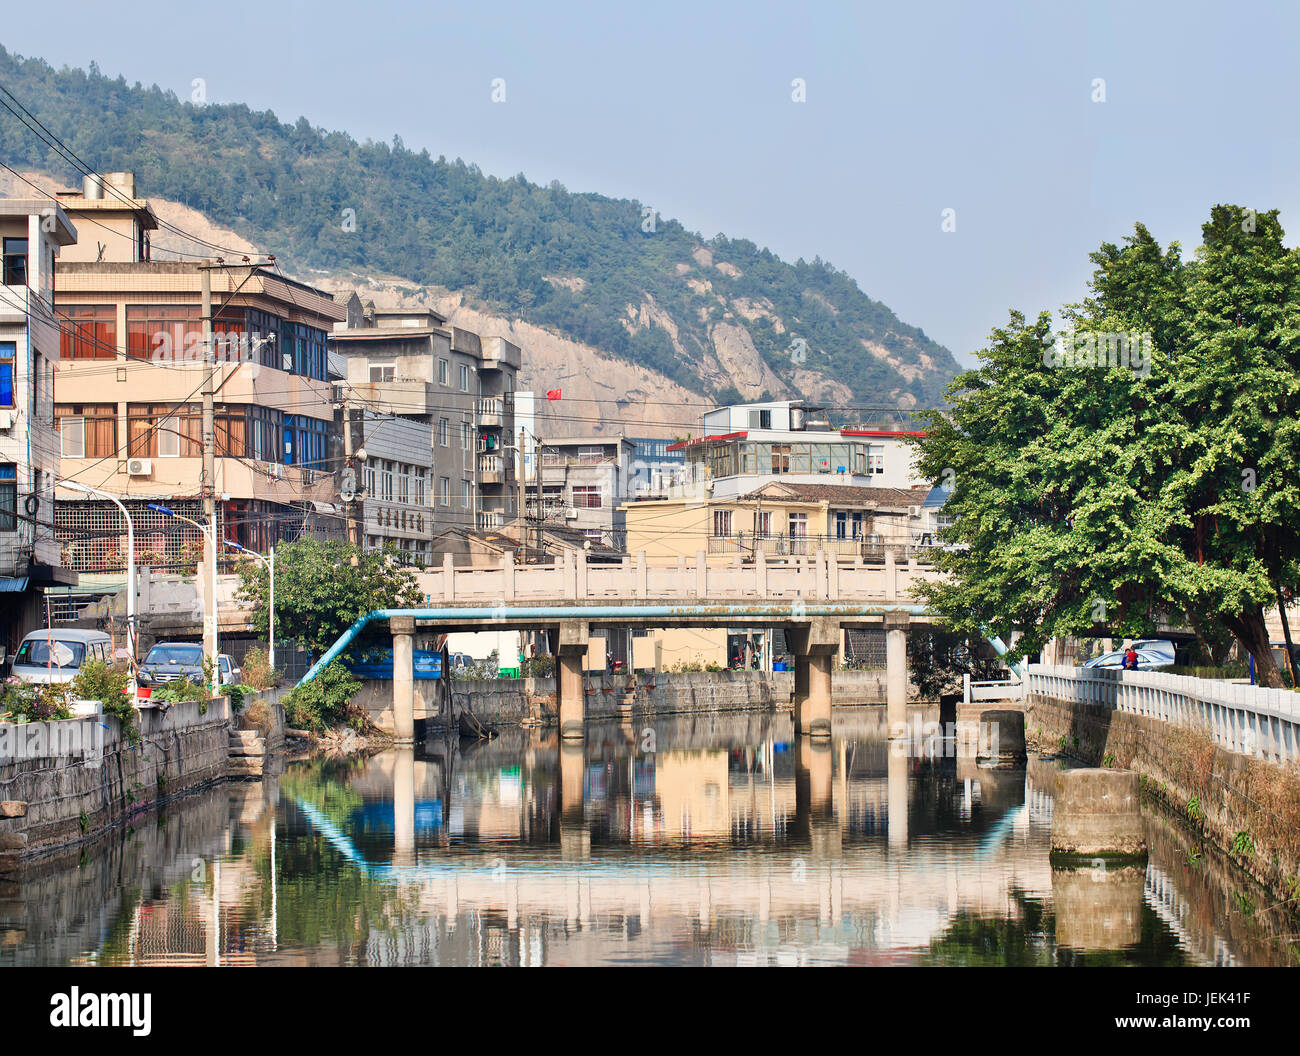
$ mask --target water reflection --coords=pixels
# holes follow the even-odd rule
[[[1148,819],[1153,856],[1147,869],[1054,871],[1048,862],[1053,762],[1031,757],[1027,770],[989,772],[968,759],[890,750],[880,709],[838,712],[831,741],[795,738],[788,715],[743,714],[591,727],[585,743],[561,743],[554,731],[510,730],[491,742],[469,745],[434,744],[359,760],[310,759],[258,783],[229,785],[183,800],[80,855],[41,864],[0,885],[0,964],[358,964],[767,963],[1142,964],[1286,963],[1288,926],[1246,880],[1159,816]]]

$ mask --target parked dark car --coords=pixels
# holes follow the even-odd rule
[[[180,679],[186,679],[195,683],[203,683],[205,679],[203,668],[203,646],[195,643],[173,643],[157,643],[149,652],[139,669],[138,680],[141,686],[159,686]],[[221,685],[238,683],[241,672],[228,654],[218,654]]]

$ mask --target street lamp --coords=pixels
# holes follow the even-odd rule
[[[215,696],[220,690],[220,675],[218,657],[217,577],[215,525],[205,526],[162,505],[150,503],[147,508],[171,518],[183,521],[197,528],[203,535],[208,544],[210,557],[209,570],[211,601],[205,621],[210,620],[211,636],[211,647],[209,656],[212,667],[212,690]]]
[[[273,671],[275,667],[275,561],[274,546],[270,547],[269,560],[258,553],[233,541],[225,540],[225,545],[257,559],[268,569],[269,581],[269,664]]]
[[[64,480],[59,486],[77,492],[107,499],[117,506],[126,520],[128,540],[128,547],[126,603],[127,609],[127,642],[129,677],[129,690],[133,700],[136,693],[136,646],[137,634],[135,552],[133,523],[125,506],[112,494],[74,481]]]

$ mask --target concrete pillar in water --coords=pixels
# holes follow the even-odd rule
[[[1051,854],[1055,865],[1059,860],[1090,859],[1125,859],[1146,860],[1147,848],[1140,810],[1139,776],[1135,771],[1106,769],[1082,768],[1056,772],[1051,840]]]
[[[826,617],[815,617],[807,624],[786,628],[787,643],[795,658],[794,687],[794,724],[796,734],[828,738],[831,733],[831,682],[834,657],[839,648],[841,632],[838,622]]]
[[[415,801],[414,748],[398,748],[394,754],[393,786],[394,798],[394,861],[399,864],[409,864],[414,860],[415,840]]]
[[[891,732],[906,722],[907,691],[908,683],[906,646],[909,618],[906,613],[886,613],[884,621],[886,644],[887,708],[887,722]]]
[[[585,731],[584,663],[588,646],[589,626],[585,621],[567,620],[561,623],[558,636],[557,659],[557,706],[561,737],[567,739],[582,739]]]
[[[1024,713],[1012,710],[991,710],[980,713],[980,723],[977,761],[981,766],[1000,769],[1013,769],[1025,766],[1027,761]]]
[[[415,619],[408,616],[390,618],[389,624],[393,639],[393,675],[392,684],[393,738],[398,745],[414,743],[414,681],[413,660]]]

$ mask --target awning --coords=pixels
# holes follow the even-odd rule
[[[317,513],[337,517],[345,516],[345,511],[335,504],[313,500],[312,505]]]
[[[26,575],[21,577],[0,577],[0,592],[23,592],[27,590],[29,579]]]

